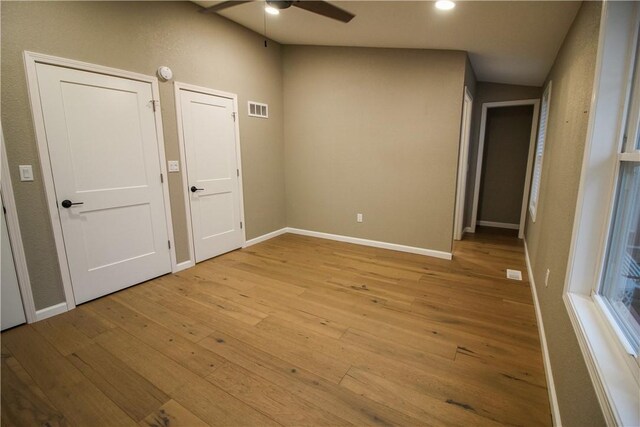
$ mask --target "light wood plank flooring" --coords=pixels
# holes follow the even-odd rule
[[[454,261],[444,260],[288,234],[202,263],[177,275],[168,275],[83,305],[75,310],[32,325],[15,328],[2,334],[2,425],[151,426],[408,425],[550,425],[551,420],[537,328],[522,246],[514,236],[486,232],[456,244]],[[521,269],[526,280],[518,282],[505,279],[505,268]]]

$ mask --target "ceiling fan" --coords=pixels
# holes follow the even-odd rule
[[[346,23],[352,20],[356,16],[325,1],[299,0],[266,0],[267,5],[279,10],[287,9],[292,6],[300,8],[319,15]],[[233,0],[222,2],[207,8],[202,9],[202,13],[216,13],[231,7],[254,1],[255,0]]]

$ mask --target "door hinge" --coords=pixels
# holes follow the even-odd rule
[[[159,103],[160,101],[158,100],[152,100],[150,101],[152,105],[152,107],[154,112],[156,112],[158,105],[159,107]]]
[[[168,248],[171,249],[171,243],[169,239],[168,242]]]
[[[236,120],[236,112],[232,112],[231,114],[235,123]]]
[[[160,177],[161,183],[163,183],[164,182],[163,175],[161,172]]]
[[[239,177],[239,169],[237,169],[237,177]]]
[[[241,230],[243,227],[243,223],[241,220],[240,225]]]

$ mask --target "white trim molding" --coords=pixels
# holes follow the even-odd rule
[[[0,138],[2,149],[0,156],[2,157],[1,170],[1,192],[2,202],[6,209],[6,222],[9,239],[12,252],[23,306],[27,323],[32,323],[37,321],[36,309],[33,297],[27,263],[22,239],[10,172],[1,125],[0,126]]]
[[[451,260],[453,255],[449,252],[421,248],[372,240],[320,232],[288,227],[286,232],[301,235],[337,241],[373,247],[423,255],[442,259]]]
[[[522,100],[483,103],[482,108],[476,171],[476,175],[474,185],[474,193],[472,209],[472,217],[470,227],[474,233],[478,221],[477,217],[478,213],[479,198],[482,174],[482,169],[486,131],[486,122],[489,108],[497,108],[529,105],[533,105],[533,111],[527,165],[525,175],[525,181],[520,219],[519,234],[518,238],[523,239],[526,219],[526,210],[531,183],[531,170],[533,166],[533,158],[535,150],[535,144],[540,106],[540,99],[526,99]]]
[[[190,259],[176,264],[175,268],[173,269],[172,273],[176,273],[187,269],[195,266],[195,263],[193,259]]]
[[[66,301],[43,309],[38,310],[36,313],[36,321],[40,321],[63,313],[68,311],[67,305]]]
[[[462,116],[462,122],[460,132],[460,141],[459,145],[456,193],[456,200],[454,222],[454,240],[461,240],[464,234],[464,211],[466,196],[467,179],[468,175],[469,152],[471,131],[471,125],[473,106],[473,98],[467,86],[465,86],[464,90]]]
[[[452,260],[452,254],[448,252],[434,250],[372,240],[347,236],[327,233],[289,227],[285,227],[247,241],[243,247],[246,248],[284,234],[288,233],[318,238],[337,241],[354,244],[385,249],[428,256],[448,260]]]
[[[489,221],[478,220],[477,223],[478,225],[487,227],[500,228],[518,230],[520,229],[520,224],[508,223]]]
[[[249,240],[245,242],[243,248],[246,248],[279,236],[288,232],[288,228],[285,227],[278,230],[273,231]]]
[[[560,411],[555,386],[546,336],[535,283],[526,239],[524,241],[525,257],[528,275],[534,306],[542,351],[543,361],[551,410],[552,420],[554,426],[562,426]]]

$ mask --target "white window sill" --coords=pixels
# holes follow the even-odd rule
[[[611,329],[599,308],[591,297],[574,293],[566,293],[564,299],[586,363],[606,420],[608,425],[640,426],[640,390],[637,380],[639,368],[635,359],[624,350],[617,337]]]

